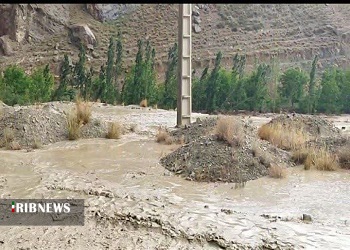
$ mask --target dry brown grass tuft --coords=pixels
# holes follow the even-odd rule
[[[257,142],[253,142],[252,145],[252,153],[253,157],[260,157],[262,155],[262,151],[259,146]]]
[[[120,138],[122,133],[122,129],[121,125],[117,122],[113,122],[109,124],[108,131],[106,135],[106,138],[109,139],[118,139]]]
[[[68,113],[66,117],[67,121],[68,133],[68,139],[71,140],[75,140],[79,138],[80,136],[80,132],[81,124],[78,118],[77,113],[74,109]]]
[[[299,164],[304,164],[310,152],[310,149],[306,147],[302,147],[298,149],[297,149],[292,152],[292,156],[291,159],[292,159],[294,163]]]
[[[138,125],[136,124],[132,124],[130,127],[130,131],[132,132],[136,132],[138,127]]]
[[[21,150],[21,148],[20,144],[16,141],[12,141],[8,144],[7,144],[6,148],[10,150]]]
[[[307,170],[314,168],[318,170],[325,171],[334,171],[338,169],[339,169],[339,163],[337,157],[329,152],[326,148],[321,148],[317,149],[312,149],[310,150],[304,163],[304,169]]]
[[[82,101],[82,99],[78,97],[76,100],[76,105],[77,115],[78,121],[82,123],[83,125],[87,124],[91,120],[91,116],[92,112],[91,109],[91,105],[87,102]]]
[[[285,178],[287,176],[287,172],[286,168],[273,164],[269,169],[269,176],[272,178]]]
[[[308,139],[309,139],[307,135],[301,127],[290,126],[290,125],[283,126],[283,124],[279,123],[272,124],[268,123],[261,126],[258,131],[258,135],[261,139],[266,140],[278,147],[287,150],[296,149],[302,147]]]
[[[140,107],[147,107],[148,106],[147,99],[143,99],[140,103]]]
[[[179,139],[177,141],[178,144],[183,145],[185,142],[185,136],[183,135],[181,135]]]
[[[7,127],[7,128],[4,129],[3,136],[4,142],[6,146],[7,147],[10,143],[14,141],[15,137],[15,134],[13,129]]]
[[[164,144],[170,145],[174,143],[174,138],[171,136],[167,136],[169,137],[166,137],[164,141],[166,143]]]
[[[343,147],[340,149],[338,154],[339,164],[341,168],[350,169],[350,145]]]
[[[232,145],[235,145],[240,146],[243,142],[243,133],[242,124],[237,120],[233,117],[220,117],[217,122],[216,128],[215,129],[215,133],[217,137],[218,141],[219,140],[225,141]]]
[[[42,144],[40,140],[36,138],[33,140],[32,148],[34,149],[38,149],[42,148]]]
[[[159,127],[156,137],[156,142],[160,143],[164,142],[165,144],[170,145],[173,143],[174,143],[174,139],[169,133],[166,129],[160,128]]]

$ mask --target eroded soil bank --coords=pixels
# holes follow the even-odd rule
[[[266,177],[247,182],[244,188],[236,188],[234,183],[200,183],[186,180],[173,174],[159,164],[159,159],[180,146],[158,144],[154,142],[154,133],[159,125],[174,126],[176,121],[176,112],[166,111],[147,111],[108,107],[95,107],[95,116],[122,121],[126,124],[138,122],[139,127],[136,133],[127,133],[120,140],[89,139],[59,142],[31,152],[24,150],[18,151],[0,150],[1,173],[0,182],[0,198],[84,198],[86,206],[86,222],[84,227],[0,227],[0,249],[7,249],[218,249],[222,247],[228,249],[350,249],[350,202],[348,198],[350,191],[350,172],[343,170],[332,172],[305,171],[300,167],[289,168],[287,179],[277,180]],[[267,117],[250,117],[257,125],[270,119]],[[312,222],[306,222],[300,219],[304,213],[312,216]],[[341,126],[350,124],[343,117]]]

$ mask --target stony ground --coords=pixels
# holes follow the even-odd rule
[[[213,118],[198,121],[187,128],[177,130],[170,134],[176,138],[184,137],[185,144],[177,150],[161,159],[161,163],[169,170],[190,180],[203,181],[219,181],[241,183],[261,177],[268,175],[270,166],[290,167],[295,166],[290,159],[290,152],[282,150],[268,142],[260,139],[257,134],[257,127],[252,124],[245,118],[240,117],[238,121],[242,122],[241,141],[239,145],[231,145],[226,142],[218,140],[215,134],[215,128],[217,119]],[[316,116],[293,114],[287,115],[279,115],[272,119],[268,124],[281,124],[287,129],[289,127],[300,128],[308,137],[307,144],[312,147],[318,146],[323,147],[325,146],[334,152],[346,145],[349,144],[349,139],[341,134],[341,130],[328,121]]]
[[[0,118],[0,137],[3,138],[3,134],[6,128],[13,130],[14,132],[15,141],[23,148],[31,148],[35,141],[43,145],[45,145],[69,139],[68,138],[68,133],[66,111],[58,109],[53,103],[37,106],[19,107],[12,107],[2,104],[3,115]],[[87,124],[81,127],[81,138],[95,138],[104,137],[107,132],[107,127],[105,122],[93,119]]]
[[[257,128],[247,120],[240,117],[237,121],[241,122],[242,130],[239,135],[241,142],[237,145],[231,145],[224,141],[218,141],[215,134],[216,118],[211,118],[196,122],[188,128],[181,129],[172,133],[173,136],[178,137],[184,136],[186,144],[172,153],[161,159],[161,162],[167,169],[183,176],[190,180],[205,181],[225,181],[238,183],[242,183],[264,176],[268,174],[268,168],[273,164],[277,164],[285,167],[294,165],[289,159],[288,153],[275,147],[267,142],[260,140],[257,136]]]

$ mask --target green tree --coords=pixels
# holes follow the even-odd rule
[[[215,102],[215,107],[219,108],[222,110],[228,110],[230,106],[230,102],[228,102],[228,97],[230,92],[232,88],[231,89],[232,80],[231,82],[232,72],[228,71],[224,69],[220,69],[218,73],[217,86],[217,90]]]
[[[84,92],[86,76],[85,64],[86,62],[86,52],[84,47],[83,44],[80,44],[79,59],[74,68],[74,76],[73,87],[77,88],[80,92]]]
[[[168,52],[168,58],[167,69],[165,73],[164,91],[161,106],[167,109],[172,109],[176,107],[177,105],[177,77],[178,55],[178,50],[177,43],[176,43],[171,47]]]
[[[157,98],[156,87],[155,57],[155,50],[151,46],[149,42],[146,43],[146,47],[145,50],[146,54],[144,57],[143,41],[139,39],[138,44],[138,51],[136,55],[135,63],[130,72],[125,78],[125,81],[122,94],[123,100],[126,104],[137,104],[143,99],[147,99],[150,104],[155,102]]]
[[[103,94],[101,99],[102,101],[110,104],[114,104],[116,100],[116,91],[115,87],[113,83],[114,63],[114,59],[115,53],[113,37],[111,37],[108,49],[107,59],[106,76],[106,82],[105,89],[102,90]]]
[[[200,79],[196,79],[196,77],[193,81],[192,93],[193,99],[193,109],[196,111],[202,111],[206,109],[206,103],[205,99],[206,99],[205,93],[207,86],[209,75],[208,70],[209,72],[209,67],[207,66],[203,71],[201,76]]]
[[[123,101],[127,104],[135,104],[140,102],[143,94],[142,92],[144,89],[142,85],[143,71],[143,42],[142,40],[138,40],[138,51],[136,55],[136,58],[135,63],[130,72],[125,78],[125,85],[123,91]]]
[[[342,111],[349,114],[350,112],[350,72],[349,70],[344,72],[344,78],[343,78],[339,87],[340,93],[340,102],[342,106]]]
[[[31,102],[45,102],[50,101],[52,91],[54,84],[54,78],[50,71],[49,65],[46,65],[45,68],[38,68],[35,70],[33,72],[30,76],[31,79],[30,84],[30,98]]]
[[[317,100],[316,91],[316,73],[318,58],[318,57],[316,54],[312,63],[312,67],[310,73],[310,79],[308,89],[308,95],[307,99],[308,113],[312,113],[315,111],[315,107]]]
[[[100,99],[103,97],[104,91],[106,88],[106,71],[104,65],[101,65],[100,70],[98,81],[94,82],[96,83],[94,87],[95,91],[95,97],[96,101],[98,99],[102,100]]]
[[[277,58],[273,57],[272,59],[271,68],[271,76],[267,84],[268,92],[268,109],[273,112],[275,113],[280,106],[281,100],[280,94],[279,91],[280,68],[280,66],[279,62]]]
[[[154,104],[156,99],[156,95],[155,91],[156,87],[156,82],[155,61],[155,51],[152,47],[149,41],[146,42],[145,55],[145,59],[142,63],[141,87],[141,99],[147,99],[150,104]]]
[[[340,110],[341,106],[339,102],[340,100],[340,91],[337,82],[337,73],[336,69],[332,68],[333,69],[328,69],[323,73],[321,81],[321,92],[317,107],[318,112],[333,113],[338,113]]]
[[[117,95],[116,98],[118,102],[120,99],[120,92],[119,94],[120,83],[119,81],[122,74],[122,70],[123,64],[122,59],[123,61],[123,48],[121,36],[120,31],[118,34],[118,38],[116,44],[116,52],[115,71],[115,87],[117,91],[116,92]]]
[[[306,85],[308,81],[308,77],[307,77],[306,73],[299,68],[290,68],[285,71],[280,78],[281,86],[280,90],[281,96],[287,102],[288,106],[294,109],[295,104],[300,102],[298,101],[300,101],[303,94],[303,90]]]
[[[247,98],[247,103],[249,107],[250,110],[257,110],[262,111],[266,102],[267,92],[267,84],[269,77],[271,73],[271,67],[268,65],[264,64],[260,64],[256,70],[252,72],[250,76],[245,79],[244,84],[245,91]]]
[[[3,85],[5,94],[3,100],[5,104],[12,105],[17,104],[21,105],[30,104],[30,92],[31,80],[26,74],[23,69],[15,65],[13,65],[6,68],[4,72],[3,79]]]
[[[236,54],[234,58],[233,59],[233,65],[232,72],[234,75],[238,75],[239,79],[242,79],[244,75],[244,73],[246,62],[246,56],[241,56],[237,54]]]
[[[60,70],[59,86],[58,87],[54,93],[53,98],[55,100],[66,100],[66,96],[68,95],[68,86],[72,85],[71,84],[70,79],[72,71],[70,66],[69,63],[68,55],[66,53],[64,56],[64,59],[61,65]],[[71,100],[70,98],[67,100]]]
[[[93,97],[94,85],[93,83],[94,71],[92,67],[89,68],[91,69],[87,72],[86,77],[86,85],[85,90],[82,94],[84,99],[87,100],[91,100]]]
[[[212,112],[216,109],[216,100],[218,88],[218,82],[220,66],[222,57],[222,53],[218,52],[216,56],[214,69],[212,71],[209,78],[208,83],[206,87],[206,91],[207,104],[206,108],[207,112],[211,113]]]

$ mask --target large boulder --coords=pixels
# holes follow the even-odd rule
[[[14,55],[14,52],[13,52],[10,39],[8,35],[6,35],[1,37],[0,38],[0,54],[2,54],[6,56],[10,56]]]
[[[47,37],[58,32],[61,32],[65,29],[69,19],[69,11],[70,5],[66,4],[0,4],[0,36],[7,35],[14,41],[22,43],[21,42],[28,40],[35,41],[39,41],[43,40]]]
[[[71,39],[73,43],[79,44],[82,43],[86,46],[90,45],[95,46],[97,43],[96,37],[95,36],[89,27],[85,24],[75,24],[71,26],[70,27],[71,35]]]
[[[86,4],[86,8],[89,13],[97,20],[102,21],[114,20],[125,14],[132,12],[134,10],[139,7],[139,4]]]

